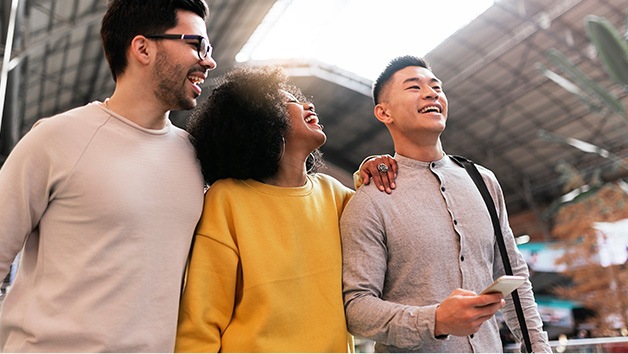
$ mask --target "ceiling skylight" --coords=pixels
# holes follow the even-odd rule
[[[397,56],[409,54],[422,57],[456,31],[471,21],[493,4],[493,0],[350,0],[278,0],[263,21],[236,57],[237,61],[284,59],[311,59],[334,65],[357,74],[373,81],[389,60]]]

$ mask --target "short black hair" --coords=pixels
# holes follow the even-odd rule
[[[419,66],[431,70],[429,63],[425,59],[409,55],[401,56],[393,59],[388,63],[386,67],[380,74],[374,83],[372,93],[374,105],[379,104],[381,91],[395,73],[407,67],[414,66]]]
[[[262,180],[277,174],[279,166],[279,161],[283,153],[285,133],[290,130],[290,122],[285,104],[285,96],[280,90],[289,92],[302,103],[308,101],[298,88],[289,84],[285,72],[279,67],[270,66],[258,67],[243,66],[230,71],[222,78],[207,100],[201,103],[191,116],[186,127],[196,151],[206,183],[211,184],[217,180],[226,178]],[[308,158],[306,164],[309,173],[314,173],[322,163],[320,151],[316,150]]]
[[[126,68],[128,64],[126,54],[132,40],[138,35],[160,34],[177,25],[176,10],[183,10],[191,11],[206,20],[209,10],[204,0],[110,0],[107,11],[102,20],[100,34],[104,52],[109,64],[114,81]]]

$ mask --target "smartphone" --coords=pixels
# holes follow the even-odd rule
[[[518,287],[525,282],[526,278],[523,276],[512,276],[504,275],[499,278],[492,284],[483,291],[482,290],[481,294],[486,294],[490,293],[501,292],[505,297],[513,291]]]

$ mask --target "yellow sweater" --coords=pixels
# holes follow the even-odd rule
[[[353,192],[329,176],[318,174],[309,177],[305,187],[285,188],[268,185],[251,180],[221,180],[212,185],[206,195],[203,215],[196,231],[196,239],[181,307],[175,352],[347,352],[347,332],[343,306],[341,270],[342,263],[338,221],[342,211]]]

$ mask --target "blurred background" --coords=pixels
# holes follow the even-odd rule
[[[388,130],[372,115],[371,84],[390,59],[407,54],[425,57],[441,80],[450,104],[448,126],[441,139],[447,153],[465,156],[494,171],[501,183],[517,242],[529,265],[539,308],[555,351],[628,352],[628,269],[628,183],[628,113],[628,0],[207,0],[211,10],[208,32],[218,66],[203,85],[202,101],[210,92],[218,77],[237,65],[283,65],[293,81],[315,103],[329,140],[322,148],[328,172],[352,188],[351,175],[365,156],[395,152]],[[100,22],[106,10],[106,0],[4,0],[0,1],[0,166],[17,142],[37,120],[112,95],[114,86],[99,38]],[[171,120],[182,128],[191,112],[171,112]],[[514,350],[508,331],[504,330],[505,350]],[[359,341],[358,351],[370,351],[372,342]],[[10,274],[2,284],[3,294],[10,286]]]

